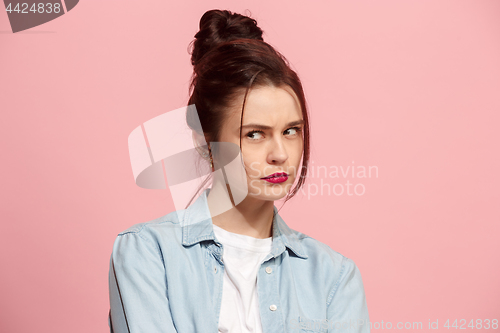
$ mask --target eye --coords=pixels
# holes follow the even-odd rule
[[[291,131],[289,135],[294,135],[298,134],[301,130],[301,128],[297,127],[292,127],[290,128],[286,130],[285,129],[285,134],[287,131]]]
[[[250,138],[252,140],[257,140],[261,138],[264,133],[262,131],[256,130],[252,130],[254,131],[249,132],[246,136]]]

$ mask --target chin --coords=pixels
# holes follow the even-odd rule
[[[248,197],[249,196],[262,200],[273,201],[283,199],[289,192],[293,183],[289,178],[287,181],[280,183],[271,183],[264,180],[259,180],[254,183],[254,185],[249,185]]]

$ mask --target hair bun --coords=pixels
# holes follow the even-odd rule
[[[192,42],[193,48],[191,59],[192,66],[196,65],[203,56],[211,49],[222,43],[241,38],[263,40],[262,36],[263,32],[257,25],[256,20],[244,15],[233,13],[227,10],[209,10],[200,18],[200,29],[195,36],[195,40]]]

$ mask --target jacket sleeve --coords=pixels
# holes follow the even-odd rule
[[[170,333],[177,332],[172,319],[167,296],[167,283],[164,265],[161,253],[155,242],[140,232],[125,233],[118,235],[114,243],[110,260],[109,277],[109,287],[110,309],[108,320],[111,333],[137,333],[141,332],[154,333]]]
[[[343,257],[340,277],[334,288],[329,295],[327,303],[328,327],[328,332],[357,333],[370,333],[370,326],[366,298],[363,284],[360,272],[353,260]]]

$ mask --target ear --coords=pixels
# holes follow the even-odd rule
[[[193,143],[195,148],[202,157],[203,158],[208,160],[209,158],[209,152],[207,144],[204,136],[200,134],[195,131],[192,131],[192,133]]]

